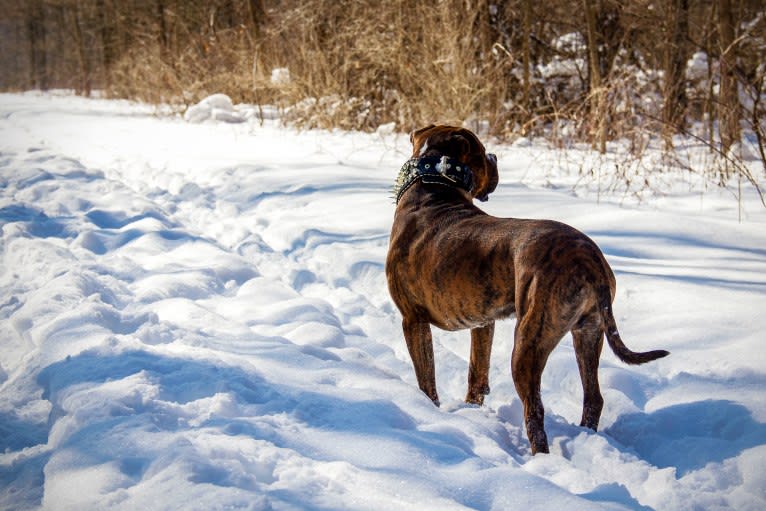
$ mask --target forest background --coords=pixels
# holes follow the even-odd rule
[[[543,137],[560,149],[584,143],[603,155],[614,141],[625,149],[624,164],[606,170],[634,180],[649,148],[659,148],[664,161],[651,160],[652,173],[678,167],[704,174],[711,181],[725,186],[736,175],[758,188],[766,177],[766,18],[763,0],[582,0],[578,1],[472,0],[407,1],[338,0],[32,0],[23,2],[0,0],[0,89],[8,91],[35,89],[71,89],[83,95],[97,94],[183,108],[213,93],[226,93],[236,102],[277,106],[284,122],[303,128],[336,128],[372,131],[384,126],[403,132],[434,121],[463,124],[485,136],[511,141],[524,137]],[[690,142],[704,145],[712,155],[702,169],[679,157],[679,147]]]

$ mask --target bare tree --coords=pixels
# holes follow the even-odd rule
[[[266,11],[263,0],[248,0],[248,10],[253,29],[253,33],[256,43],[261,39],[264,24],[266,21]]]
[[[662,118],[663,122],[663,136],[666,148],[672,149],[672,136],[685,128],[685,123],[684,119],[687,103],[684,73],[687,58],[686,43],[688,36],[688,21],[689,9],[688,0],[665,0],[666,36],[663,55],[664,65],[663,104]]]
[[[92,89],[92,71],[91,60],[85,37],[83,31],[81,18],[84,14],[80,1],[76,0],[67,6],[65,12],[70,24],[74,41],[78,64],[78,78],[76,84],[76,89],[78,93],[86,96],[90,96]]]
[[[49,77],[47,61],[47,39],[45,5],[43,0],[33,0],[28,3],[25,15],[29,48],[29,81],[32,87],[44,90],[49,88]]]
[[[118,54],[115,23],[115,9],[111,2],[108,5],[105,0],[95,0],[95,7],[99,26],[98,29],[100,38],[101,52],[101,62],[104,84],[105,88],[109,88],[110,82],[110,71],[115,61]]]
[[[523,107],[527,112],[531,111],[531,57],[531,39],[532,7],[532,0],[522,0],[523,18],[522,17],[523,29],[522,51],[523,75],[522,80],[523,92]]]
[[[739,123],[741,117],[736,73],[737,59],[737,44],[734,24],[736,17],[734,13],[731,0],[718,0],[718,27],[720,58],[720,87],[718,107],[719,130],[722,148],[723,152],[727,152],[733,143],[740,139],[740,128]]]
[[[599,50],[600,38],[598,34],[596,4],[595,0],[584,0],[585,13],[587,30],[590,82],[590,104],[593,144],[602,153],[606,153],[606,95],[603,85],[602,66],[600,65]]]

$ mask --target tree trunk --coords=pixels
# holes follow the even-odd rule
[[[249,0],[249,9],[253,30],[254,38],[256,42],[256,46],[260,42],[261,32],[261,28],[264,22],[265,22],[266,14],[265,8],[262,0]]]
[[[29,45],[29,81],[32,88],[43,90],[49,89],[48,76],[45,10],[43,0],[34,0],[30,4],[26,13],[26,22],[27,34]]]
[[[741,117],[736,78],[737,52],[735,37],[734,14],[730,0],[719,0],[718,7],[718,20],[720,55],[720,84],[718,118],[719,122],[719,129],[722,149],[724,153],[740,138],[740,129],[739,122]]]
[[[157,10],[157,16],[159,25],[160,58],[164,63],[169,63],[171,67],[174,67],[174,63],[172,57],[169,45],[168,28],[166,17],[166,9],[165,0],[157,0],[156,6]]]
[[[78,58],[79,72],[78,82],[76,88],[78,93],[90,97],[92,84],[91,81],[91,69],[89,56],[85,44],[80,21],[80,6],[78,1],[71,6],[71,25]]]
[[[708,148],[711,153],[714,152],[716,106],[714,90],[714,78],[715,76],[712,57],[714,45],[713,39],[716,29],[716,24],[715,19],[717,15],[717,7],[715,3],[711,3],[707,12],[702,48],[705,52],[707,56],[707,77],[705,97],[703,108],[703,117],[708,144]]]
[[[684,72],[687,55],[685,44],[688,34],[688,0],[667,0],[667,20],[666,43],[664,47],[664,68],[665,80],[663,86],[663,133],[666,149],[672,149],[672,136],[685,128],[685,116],[687,101]]]
[[[598,35],[596,23],[596,7],[593,0],[584,0],[587,29],[587,40],[589,56],[590,92],[590,109],[592,144],[594,149],[598,148],[602,154],[606,152],[606,99],[602,81],[601,68],[599,58],[599,51],[600,39]]]
[[[530,45],[531,33],[532,0],[523,0],[523,107],[528,117],[532,109],[530,103],[531,81],[530,71],[531,63],[531,49]]]
[[[108,89],[111,84],[110,76],[110,72],[115,59],[116,50],[114,32],[114,12],[107,12],[107,7],[104,0],[97,0],[95,5],[99,22],[99,31],[101,42],[101,62],[103,71],[104,88]]]

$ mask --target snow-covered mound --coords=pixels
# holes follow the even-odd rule
[[[409,150],[406,136],[290,131],[271,123],[197,124],[153,116],[149,108],[118,102],[29,94],[0,97],[0,509],[381,509],[446,510],[469,509],[721,509],[758,510],[766,508],[766,421],[764,335],[766,325],[766,213],[751,195],[743,196],[744,223],[737,222],[739,204],[726,192],[695,190],[685,181],[642,206],[620,206],[620,195],[574,196],[562,183],[572,179],[558,158],[533,142],[497,147],[502,183],[484,207],[495,215],[555,218],[584,230],[600,244],[618,276],[616,314],[624,339],[634,350],[669,348],[671,356],[648,366],[627,367],[605,349],[599,374],[606,403],[599,434],[578,428],[582,394],[570,337],[555,350],[544,373],[543,394],[552,453],[531,458],[509,369],[514,321],[498,324],[491,368],[492,392],[482,408],[462,404],[467,374],[468,332],[435,332],[437,379],[443,407],[436,409],[418,389],[400,330],[400,318],[388,298],[383,267],[393,210],[389,189]]]
[[[184,114],[184,119],[189,122],[197,123],[209,120],[236,123],[244,122],[247,116],[236,110],[230,98],[224,94],[219,93],[208,96],[198,103],[189,107]]]

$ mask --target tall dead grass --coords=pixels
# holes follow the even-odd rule
[[[451,0],[413,3],[406,0],[395,0],[385,3],[367,0],[334,3],[321,0],[309,0],[299,5],[267,30],[265,39],[259,48],[259,61],[262,70],[278,67],[289,67],[291,83],[277,91],[285,104],[296,105],[291,114],[292,121],[310,126],[337,126],[371,129],[393,121],[399,129],[408,129],[426,122],[439,121],[460,123],[482,114],[499,111],[506,93],[502,72],[503,60],[492,52],[491,42],[482,40],[476,28],[489,11],[488,5],[469,5],[465,1]],[[258,75],[259,85],[268,88],[265,75]]]
[[[510,124],[504,103],[511,94],[513,57],[495,47],[498,37],[489,1],[446,0],[429,2],[355,0],[339,2],[323,0],[284,1],[278,9],[265,9],[262,19],[247,24],[240,21],[250,19],[247,2],[219,2],[208,8],[168,7],[162,14],[162,28],[147,19],[129,47],[108,70],[107,91],[113,96],[134,98],[152,102],[190,103],[214,92],[225,92],[236,101],[276,104],[283,108],[287,121],[306,127],[338,127],[371,131],[382,124],[393,123],[402,131],[429,122],[471,123],[487,132],[500,133]],[[273,83],[271,72],[279,67],[289,69],[289,81]],[[221,5],[227,5],[227,17],[241,22],[224,21]],[[166,36],[157,38],[158,29]]]
[[[576,143],[601,141],[596,148],[603,151],[607,141],[628,141],[631,157],[640,164],[650,142],[665,132],[682,133],[697,121],[709,126],[704,139],[714,149],[722,144],[715,125],[724,110],[715,91],[718,81],[715,26],[705,21],[715,13],[710,5],[690,5],[690,26],[696,26],[708,65],[708,75],[684,82],[690,92],[685,121],[673,126],[663,124],[662,54],[664,26],[661,16],[641,3],[599,2],[599,52],[589,52],[584,16],[568,2],[535,3],[530,0],[434,0],[425,2],[357,0],[143,0],[120,2],[113,0],[36,0],[26,3],[0,0],[0,25],[15,50],[0,57],[0,83],[17,87],[79,87],[86,95],[91,88],[105,90],[108,95],[183,107],[213,93],[224,92],[236,102],[277,105],[282,119],[297,126],[370,130],[389,124],[404,132],[433,121],[466,125],[481,134],[511,139],[520,136],[542,136],[564,150]],[[740,116],[757,138],[761,160],[766,173],[763,97],[766,47],[766,20],[753,0],[742,1],[738,20],[748,21],[745,38],[738,39],[740,83],[744,91],[757,91]],[[607,172],[635,183],[636,164]],[[602,79],[596,87],[589,78],[591,58],[598,58]],[[722,183],[743,171],[724,165],[716,169]],[[686,59],[692,47],[689,41],[678,53]],[[271,72],[284,69],[275,81]]]

